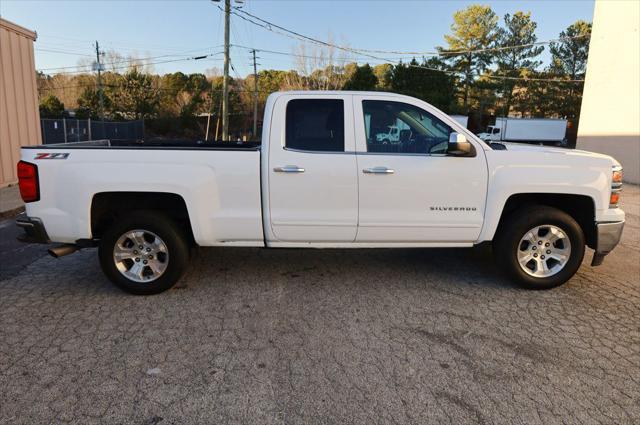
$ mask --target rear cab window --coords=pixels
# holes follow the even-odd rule
[[[286,113],[286,125],[285,148],[295,150],[317,152],[345,152],[345,124],[344,101],[340,99],[294,99],[287,102]]]

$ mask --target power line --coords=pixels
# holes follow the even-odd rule
[[[235,7],[233,14],[256,25],[273,32],[280,33],[273,30],[274,27],[291,35],[297,38],[318,44],[350,52],[357,53],[379,60],[389,62],[388,59],[378,57],[367,54],[366,52],[394,54],[413,54],[410,52],[386,51],[380,50],[355,49],[316,39],[285,28],[251,14]],[[419,54],[447,55],[486,52],[492,50],[503,50],[526,47],[536,45],[562,41],[569,39],[586,37],[586,35],[572,37],[568,37],[540,42],[532,43],[526,45],[508,46],[471,50],[446,51],[430,52],[412,52]],[[491,75],[487,77],[495,79],[512,80],[525,80],[555,82],[584,82],[584,80],[565,80],[536,78],[538,79],[529,78]],[[417,65],[410,66],[452,74],[457,74],[457,72]],[[262,24],[242,16],[235,12],[239,12],[261,22]]]
[[[234,9],[231,13],[249,22],[276,33],[282,34],[281,32],[273,30],[272,26],[291,33],[295,38],[313,42],[313,43],[336,48],[353,53],[359,53],[361,57],[365,57],[371,59],[384,63],[395,64],[395,60],[376,56],[360,52],[375,52],[395,54],[428,53],[426,52],[405,52],[359,49],[355,49],[334,44],[303,35],[271,23],[247,12],[234,7]],[[567,79],[515,77],[496,75],[485,75],[483,76],[491,79],[510,80],[551,82],[566,83],[575,83],[584,82],[584,79]],[[446,54],[457,54],[478,52],[492,50],[502,50],[549,43],[559,41],[563,41],[569,38],[578,38],[586,36],[578,36],[532,43],[526,45],[510,46],[505,46],[497,48],[444,52]],[[290,53],[266,49],[262,49],[240,45],[233,45],[235,46],[249,50],[293,57],[324,59],[320,56]],[[452,75],[458,75],[459,72],[430,67],[422,65],[415,65],[409,64],[409,66],[428,70],[446,73]],[[145,65],[148,65],[197,59],[191,57],[187,58],[149,63]],[[234,12],[238,11],[265,23],[264,26],[240,15]],[[152,59],[164,57],[170,57],[173,55],[163,55],[145,59]],[[111,69],[115,69],[129,68],[131,65],[123,67],[115,67]],[[237,76],[241,78],[235,69],[233,69]],[[196,57],[201,60],[204,57]],[[75,73],[81,73],[86,71],[80,71]],[[207,54],[205,57],[212,56]],[[218,6],[220,10],[224,9]],[[65,69],[61,67],[56,69]]]
[[[38,48],[34,48],[34,50],[38,51],[56,53],[61,54],[74,55],[81,56],[92,57],[93,55],[77,52],[50,49]]]
[[[233,14],[238,17],[257,26],[261,27],[267,30],[287,37],[296,39],[300,41],[307,41],[327,47],[331,47],[351,53],[359,53],[364,56],[379,60],[380,58],[346,47],[327,42],[304,35],[269,22],[247,12],[234,7]],[[238,11],[247,15],[252,18],[249,18],[238,13],[235,12]],[[261,22],[255,22],[255,19]]]
[[[438,49],[434,51],[403,51],[383,50],[354,48],[347,46],[342,46],[301,34],[297,32],[283,27],[261,18],[244,10],[234,7],[233,14],[253,24],[273,32],[279,33],[272,28],[276,28],[300,39],[350,52],[359,53],[374,53],[404,55],[433,56],[449,56],[458,54],[477,53],[515,49],[529,47],[557,42],[565,42],[569,40],[590,37],[589,35],[581,35],[569,37],[565,37],[525,44],[509,46],[487,47],[487,48],[464,50],[450,50]],[[240,15],[240,13],[260,22],[258,23]]]
[[[137,58],[134,57],[124,58],[120,60],[110,61],[109,63],[110,65],[122,63],[128,63],[132,62],[139,61],[153,60],[168,57],[184,56],[177,53],[175,54],[168,54],[164,55],[147,57]],[[65,69],[72,69],[76,68],[80,70],[82,68],[87,68],[91,69],[93,65],[77,65],[73,66],[56,67],[46,68],[41,68],[36,71],[45,71]],[[191,51],[186,51],[182,53],[206,50],[204,49],[195,49]],[[190,59],[191,56],[188,57],[183,59]],[[212,46],[215,48],[220,46]]]
[[[274,31],[273,27],[286,32],[297,38],[326,46],[331,47],[350,52],[359,53],[364,56],[370,57],[387,63],[392,62],[387,59],[378,57],[365,53],[367,50],[361,49],[357,49],[341,46],[313,38],[282,27],[251,14],[235,7],[233,13],[237,16],[265,29],[274,32],[279,33],[278,31]],[[548,79],[539,78],[535,80],[533,78],[502,76],[492,75],[487,77],[495,79],[512,80],[525,80],[555,82],[584,82],[584,80]],[[411,65],[409,66],[435,71],[442,72],[455,75],[460,73],[453,71],[445,70],[419,65]],[[490,48],[485,49],[460,51],[447,51],[445,55],[470,53],[486,51]],[[504,49],[519,48],[525,46],[524,44],[519,46],[504,46],[498,49],[506,50]],[[246,18],[235,12],[237,11],[261,22],[260,24],[251,19]],[[550,40],[552,41],[538,42],[529,45],[545,43],[549,43],[563,39]],[[382,53],[398,53],[400,52],[376,51]],[[572,38],[579,38],[585,36],[578,36]],[[439,55],[441,52],[437,52]]]
[[[495,79],[517,80],[532,81],[563,82],[584,82],[584,79],[561,79],[526,77],[517,77],[494,75],[484,74],[483,77]],[[321,59],[321,56],[294,54],[296,53],[290,53],[265,49],[255,48],[247,47],[249,46],[233,45],[236,47],[247,49],[252,51],[276,54],[297,57]],[[460,74],[456,71],[454,71],[420,65],[407,64],[408,66],[455,75]],[[384,63],[395,63],[390,60],[385,58],[379,58]]]
[[[112,67],[109,71],[121,69],[128,69],[134,67],[141,66],[139,67],[146,66],[168,63],[194,60],[209,59],[213,56],[222,54],[224,52],[217,52],[215,53],[179,59],[168,60],[152,62],[144,63],[131,63],[127,65],[123,66]],[[65,74],[82,74],[87,72],[87,70],[82,70],[78,71],[65,72]],[[133,59],[132,62],[136,62]]]
[[[193,47],[184,46],[178,47],[178,46],[156,45],[151,45],[133,44],[128,40],[126,41],[103,41],[102,44],[104,45],[118,47],[127,50],[132,50],[136,48],[152,51],[184,51]],[[38,43],[40,43],[40,37],[51,38],[55,38],[63,40],[70,40],[69,44],[74,44],[78,46],[82,45],[93,44],[94,40],[88,39],[71,38],[71,37],[62,36],[38,32],[39,39]]]
[[[584,82],[584,79],[558,79],[548,78],[526,77],[517,77],[503,76],[484,74],[479,77],[483,77],[495,79],[509,80],[532,81],[548,82],[569,83],[577,83]]]
[[[38,91],[51,91],[68,89],[79,88],[95,88],[96,84],[94,83],[86,83],[84,84],[77,84],[61,86],[49,87],[42,87],[38,88]],[[155,87],[154,90],[168,93],[175,94],[185,91],[188,91],[183,88],[177,88]],[[254,93],[254,90],[250,89],[239,88],[235,88],[234,92],[250,93]],[[103,87],[108,88],[115,88],[113,89],[123,88],[123,86],[118,84],[103,84]],[[202,93],[208,92],[217,93],[221,93],[223,89],[215,89],[211,89],[203,90]],[[258,90],[258,93],[269,94],[273,92],[264,90]]]
[[[311,55],[295,53],[271,50],[267,49],[257,48],[237,44],[233,44],[233,46],[245,49],[251,51],[255,49],[258,52],[267,53],[286,56],[295,57],[315,59],[325,59],[327,58],[320,55]],[[410,59],[416,56],[409,56],[405,58],[379,58],[374,60],[380,61],[383,63],[395,63],[395,61],[405,59]],[[352,59],[363,58],[360,56],[349,58]],[[367,60],[372,57],[367,56]]]

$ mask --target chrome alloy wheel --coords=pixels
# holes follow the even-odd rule
[[[113,259],[116,266],[120,273],[130,280],[137,282],[151,282],[163,275],[167,268],[169,260],[169,255],[167,247],[164,241],[158,235],[146,230],[136,229],[127,232],[120,236],[113,248]]]
[[[520,266],[524,272],[534,277],[541,278],[545,278],[555,275],[563,269],[569,260],[571,253],[571,244],[568,235],[558,227],[554,225],[540,225],[531,229],[522,237],[518,246],[517,258]]]

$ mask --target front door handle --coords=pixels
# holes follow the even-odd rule
[[[363,173],[368,174],[393,174],[395,171],[392,169],[386,168],[388,167],[375,167],[364,169],[363,168]]]
[[[286,166],[273,168],[274,172],[293,173],[302,173],[306,170],[305,169],[294,165],[288,165]]]

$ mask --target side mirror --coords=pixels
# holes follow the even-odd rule
[[[451,156],[464,157],[476,157],[476,152],[475,147],[469,142],[463,134],[453,132],[450,134],[449,141],[447,151],[447,155]]]

